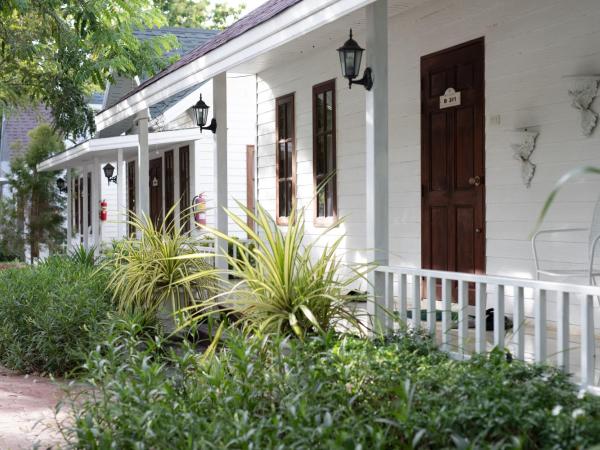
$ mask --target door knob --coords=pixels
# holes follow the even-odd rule
[[[468,183],[473,186],[479,186],[481,183],[481,177],[479,176],[469,177]]]
[[[480,228],[475,228],[475,232],[477,233],[481,233],[482,229]]]

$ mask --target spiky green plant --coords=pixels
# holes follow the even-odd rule
[[[89,267],[92,267],[97,263],[96,248],[97,247],[93,246],[88,249],[85,248],[83,244],[79,244],[79,245],[70,251],[68,256],[70,260],[77,264]]]
[[[246,332],[252,334],[268,334],[273,333],[296,336],[302,338],[308,334],[325,333],[333,329],[352,329],[362,333],[363,327],[357,314],[349,303],[367,299],[366,296],[349,295],[349,291],[361,281],[366,282],[366,274],[373,268],[371,264],[344,265],[338,253],[343,236],[335,238],[332,243],[322,245],[322,238],[339,222],[324,230],[319,237],[305,245],[304,209],[292,210],[285,232],[277,226],[275,221],[259,204],[256,214],[238,202],[239,206],[256,225],[256,231],[247,225],[246,219],[228,210],[227,214],[238,227],[251,238],[252,246],[212,229],[208,229],[213,235],[226,241],[229,247],[235,247],[236,252],[225,252],[216,256],[226,259],[229,269],[220,273],[223,286],[222,292],[186,310],[195,312],[193,320],[199,320],[216,313],[225,313],[231,324],[240,326]],[[198,272],[181,281],[188,282],[203,277],[204,273]],[[189,260],[203,256],[189,254],[182,258]]]
[[[190,236],[181,232],[172,219],[175,206],[165,216],[161,224],[157,226],[145,215],[139,216],[131,212],[129,223],[137,229],[139,238],[133,237],[123,240],[115,244],[111,255],[100,267],[109,268],[111,273],[108,285],[119,311],[140,315],[149,323],[156,322],[158,312],[163,308],[179,311],[195,302],[214,296],[213,268],[208,259],[211,255],[205,253],[192,259],[180,259],[182,255],[198,255],[201,249]],[[202,274],[191,279],[191,274]],[[182,317],[177,316],[176,320],[181,323]]]

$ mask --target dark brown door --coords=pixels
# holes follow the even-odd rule
[[[165,160],[165,214],[167,214],[175,204],[174,193],[174,154],[173,149],[169,151],[165,152],[164,156]],[[170,214],[167,226],[170,228],[172,226],[174,219],[174,213]]]
[[[162,219],[162,158],[157,158],[149,161],[149,176],[150,206],[150,218],[157,227],[161,225]]]
[[[180,206],[180,226],[182,231],[186,232],[190,231],[190,217],[191,213],[190,208],[190,167],[189,146],[179,148],[179,168]]]
[[[482,38],[421,58],[421,120],[422,234],[422,264],[423,268],[472,273],[485,273],[485,267],[484,113],[484,40]],[[453,89],[457,94],[453,95],[449,88]]]
[[[127,163],[127,185],[128,207],[128,235],[130,236],[135,232],[135,228],[131,222],[133,218],[132,215],[136,213],[136,188],[135,190],[136,182],[135,176],[136,168],[136,161],[131,161]]]

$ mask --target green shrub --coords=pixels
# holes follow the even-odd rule
[[[372,341],[349,337],[338,340],[330,336],[300,340],[232,337],[227,347],[210,359],[202,359],[190,349],[179,353],[167,352],[161,341],[144,339],[140,326],[123,327],[119,334],[91,354],[86,365],[91,381],[96,387],[75,402],[74,428],[68,433],[75,448],[153,449],[158,448],[198,449],[236,448],[273,449],[299,448],[303,449],[486,448],[585,448],[600,441],[600,399],[586,394],[581,398],[566,376],[551,368],[508,361],[501,351],[460,363],[433,349],[428,340],[418,336],[398,337],[385,341]]]
[[[360,332],[363,327],[348,303],[364,299],[347,294],[357,282],[366,282],[366,275],[372,266],[366,264],[344,265],[338,251],[344,236],[336,237],[328,244],[323,241],[329,230],[340,223],[334,224],[315,239],[305,239],[304,210],[292,210],[285,233],[277,225],[274,219],[258,204],[256,214],[238,202],[240,207],[255,225],[255,229],[248,226],[246,220],[227,210],[231,220],[252,239],[253,245],[248,245],[236,238],[225,235],[216,230],[209,229],[214,235],[226,241],[230,249],[235,248],[237,252],[230,251],[220,256],[227,260],[229,269],[222,273],[224,291],[191,308],[196,313],[195,320],[202,320],[207,316],[224,312],[248,334],[262,334],[279,333],[285,335],[295,335],[302,338],[309,334],[324,333],[344,327]],[[204,277],[201,272],[187,278]]]
[[[105,320],[111,308],[110,298],[105,292],[107,278],[103,272],[95,272],[93,268],[76,264],[68,258],[53,257],[41,264],[19,269],[11,269],[0,272],[0,364],[17,371],[50,373],[61,375],[79,367],[88,352],[104,339]]]

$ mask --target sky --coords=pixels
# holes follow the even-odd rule
[[[246,5],[246,7],[243,16],[260,5],[266,2],[266,0],[226,0],[223,2],[232,6],[236,6],[242,3]],[[211,3],[218,3],[219,1],[221,4],[224,0],[212,0]]]

